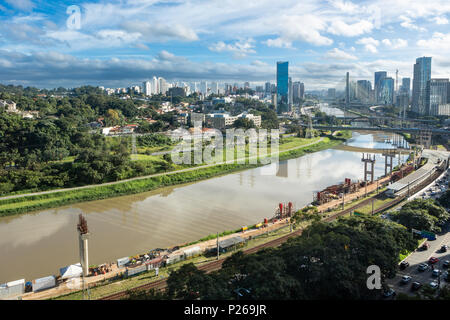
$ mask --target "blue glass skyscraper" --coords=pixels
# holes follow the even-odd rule
[[[427,103],[427,91],[426,89],[428,81],[431,79],[431,57],[421,57],[416,59],[416,63],[414,65],[413,92],[412,90],[412,111],[422,115],[428,114],[426,109]]]
[[[383,102],[381,96],[381,84],[383,79],[387,77],[387,72],[385,71],[377,71],[379,72],[375,72],[374,82],[375,100],[376,103],[381,102]]]
[[[385,104],[386,105],[392,105],[394,101],[394,79],[390,77],[386,77],[388,78],[384,78],[381,80],[380,91],[380,99],[382,99],[378,102]]]
[[[277,113],[280,114],[283,112],[287,112],[289,108],[288,109],[289,85],[288,62],[277,62]]]

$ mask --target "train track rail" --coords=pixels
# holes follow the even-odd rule
[[[150,289],[162,290],[167,287],[166,279],[163,279],[133,288],[128,291],[123,291],[98,299],[101,300],[118,300],[127,296],[129,291],[152,290]],[[244,250],[244,254],[251,254],[256,252],[265,248],[276,247],[282,244],[292,237],[301,235],[303,230],[299,229],[281,237],[248,249]],[[321,221],[329,222],[347,214],[349,214],[356,209],[371,203],[378,194],[355,205],[323,219]],[[208,273],[214,271],[219,270],[226,258],[222,258],[199,266],[197,268]],[[409,196],[403,195],[389,202],[374,210],[374,214],[378,213],[386,209],[394,206],[403,201]],[[435,174],[410,190],[411,194],[413,194],[432,182],[442,173],[442,170],[438,170]]]

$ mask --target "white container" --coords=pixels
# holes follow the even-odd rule
[[[51,288],[56,286],[56,278],[53,276],[47,276],[49,277],[45,277],[33,280],[32,283],[32,291],[34,292]]]
[[[0,287],[0,300],[14,298],[23,294],[24,294],[25,290],[25,279],[21,279],[21,280],[12,281],[5,284],[1,284]]]
[[[201,250],[200,246],[197,246],[184,250],[184,254],[186,259],[189,258],[195,257],[201,254]]]
[[[147,267],[144,263],[143,265],[137,267],[131,268],[127,268],[127,276],[130,276],[135,275],[141,273],[145,271],[147,271]]]
[[[123,266],[129,262],[131,260],[127,257],[125,257],[123,258],[117,259],[117,267],[119,267],[119,268]]]

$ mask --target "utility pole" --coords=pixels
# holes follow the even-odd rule
[[[219,260],[219,234],[217,231],[217,260]]]
[[[82,269],[82,281],[83,301],[85,298],[85,276],[87,276],[89,272],[88,255],[88,243],[89,235],[87,223],[86,219],[80,213],[79,218],[79,222],[77,228],[79,235],[79,245],[80,261]]]
[[[374,213],[374,199],[372,199],[372,216]]]

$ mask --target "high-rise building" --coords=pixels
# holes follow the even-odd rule
[[[293,86],[292,79],[290,76],[288,79],[288,105],[289,111],[292,111],[293,99]]]
[[[446,104],[450,101],[450,94],[449,96],[450,86],[449,79],[431,79],[427,82],[426,93],[426,114],[434,116],[439,115],[439,106]]]
[[[366,103],[370,102],[370,96],[372,88],[370,81],[366,80],[358,80],[356,86],[356,99],[360,101],[361,102]]]
[[[152,80],[152,94],[158,94],[159,92],[158,83],[158,79],[154,76]]]
[[[382,101],[381,94],[381,85],[382,79],[386,78],[387,76],[387,72],[385,71],[379,71],[374,73],[374,81],[375,101],[377,103]]]
[[[215,95],[219,94],[219,86],[217,82],[212,82],[211,85],[211,94],[217,94]]]
[[[416,59],[416,63],[414,65],[413,89],[412,94],[412,111],[418,114],[423,115],[427,114],[426,105],[426,99],[427,101],[426,90],[427,83],[431,78],[431,57],[421,57]]]
[[[144,83],[143,81],[143,92],[146,96],[150,96],[152,95],[151,84],[149,81],[145,81]]]
[[[265,91],[266,93],[270,93],[271,91],[271,84],[270,82],[266,82],[265,85]]]
[[[387,105],[392,105],[394,102],[394,79],[390,77],[386,77],[381,80],[380,91],[380,100],[379,102],[384,104]]]
[[[292,83],[292,94],[293,102],[299,101],[298,100],[303,98],[302,95],[302,83],[298,81]]]
[[[402,78],[402,84],[399,91],[401,92],[399,93],[404,93],[410,96],[410,85],[411,87],[410,81],[411,83],[410,78]]]
[[[168,90],[169,86],[165,80],[164,78],[160,77],[156,80],[158,80],[158,93],[161,94],[166,94],[166,93]]]
[[[200,93],[205,96],[209,95],[208,90],[208,83],[206,81],[202,81],[200,84]]]
[[[288,65],[288,61],[284,62],[277,62],[277,113],[280,114],[288,111],[288,96],[289,80]]]
[[[336,96],[336,89],[334,88],[329,88],[328,91],[327,98],[331,100],[335,100]]]

